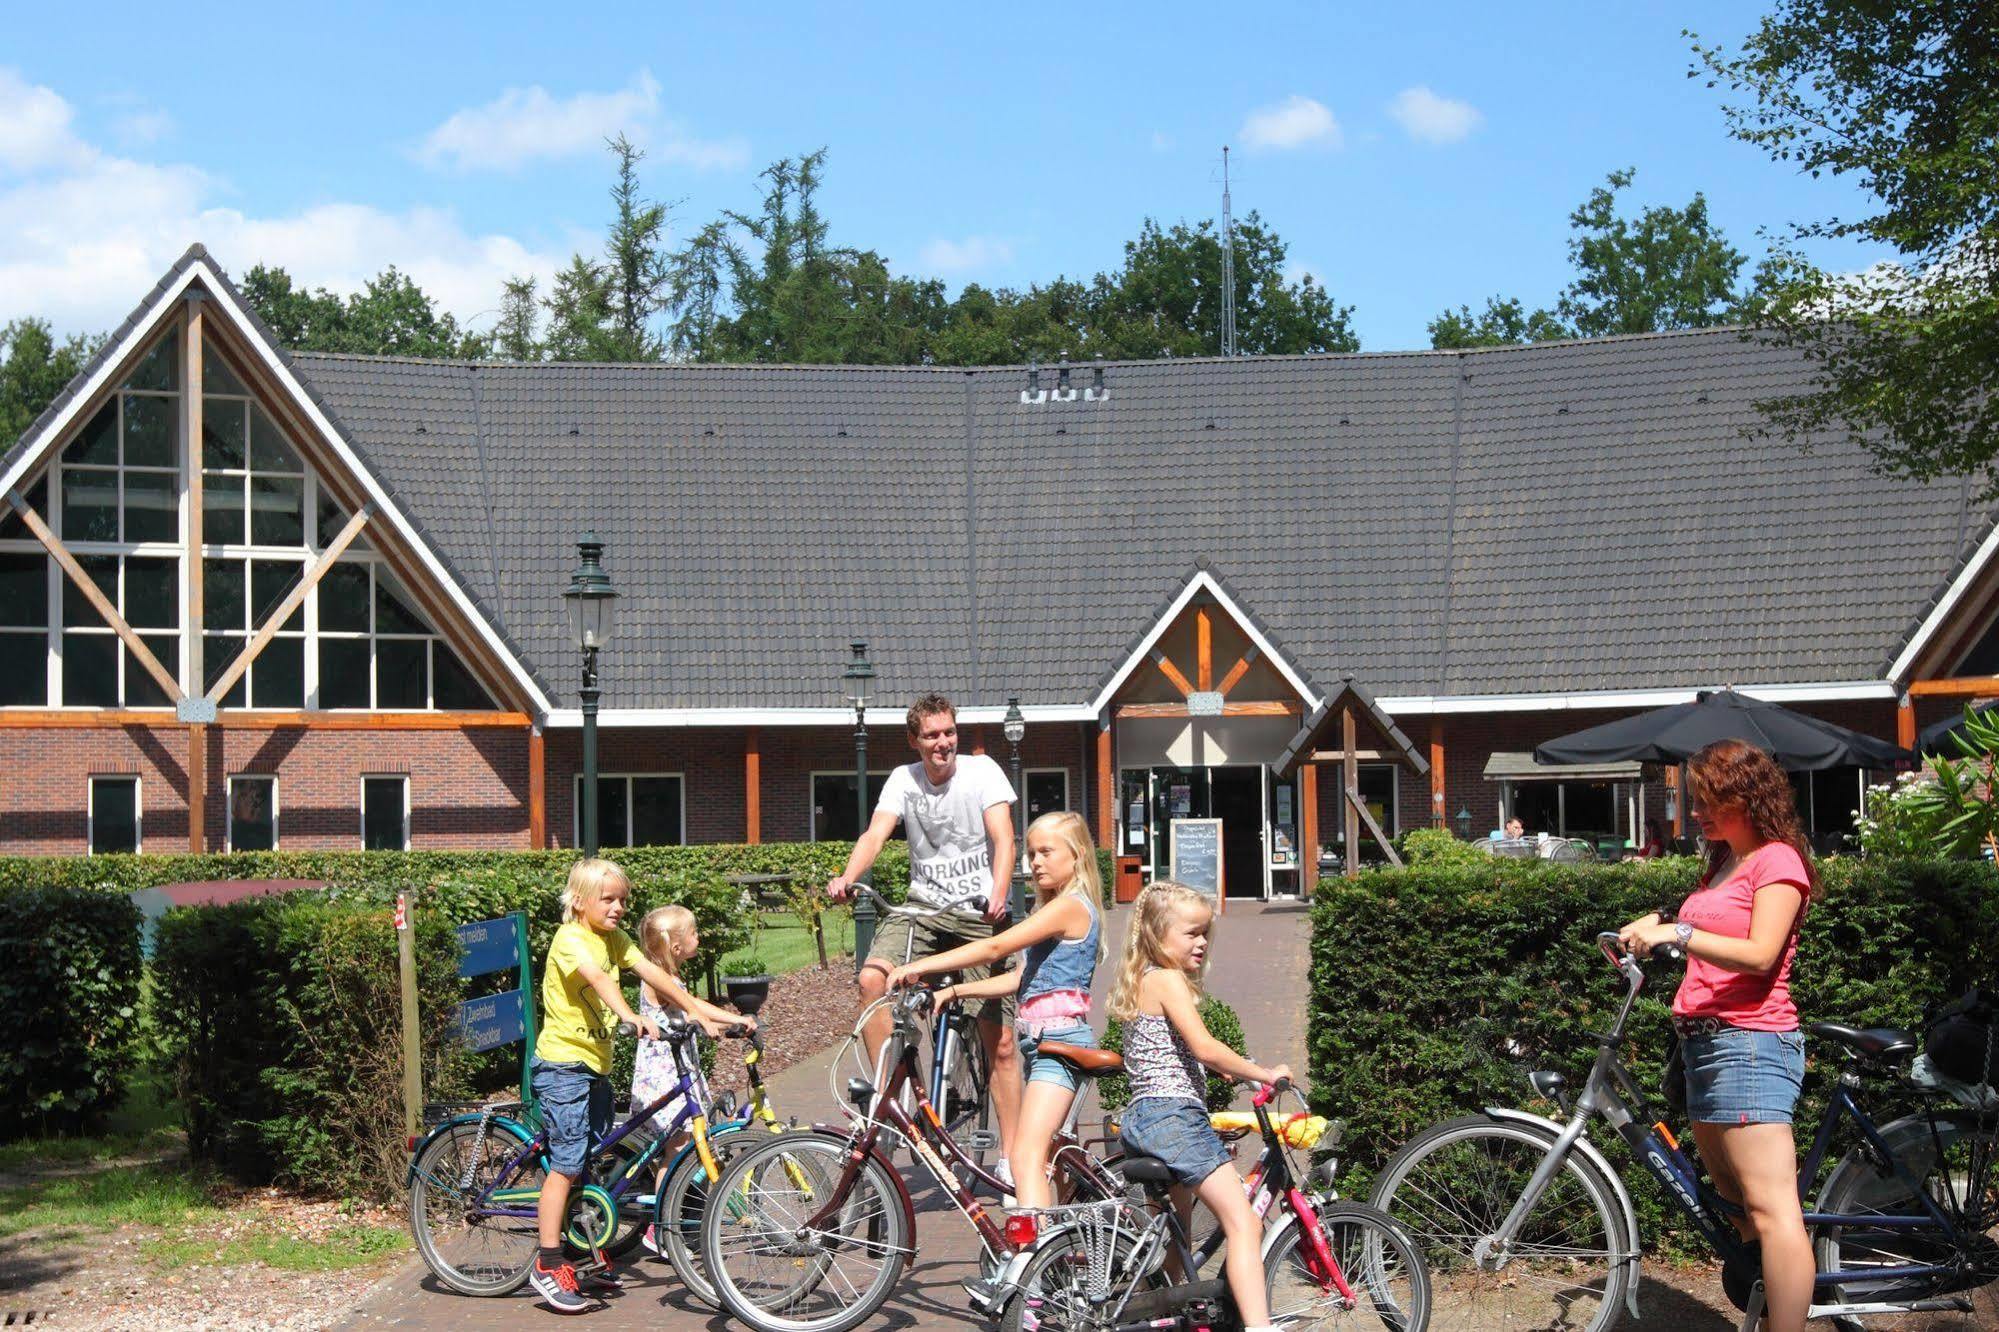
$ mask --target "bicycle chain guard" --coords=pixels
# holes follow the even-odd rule
[[[568,1225],[563,1236],[572,1245],[593,1252],[604,1249],[615,1234],[619,1221],[617,1201],[603,1188],[593,1183],[585,1185],[574,1194]]]

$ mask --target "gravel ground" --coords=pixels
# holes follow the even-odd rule
[[[859,1005],[851,954],[833,958],[825,971],[814,965],[774,979],[769,995],[758,1016],[760,1028],[766,1033],[763,1072],[767,1080],[850,1033]],[[742,1092],[748,1085],[738,1042],[726,1041],[720,1044],[712,1087]]]

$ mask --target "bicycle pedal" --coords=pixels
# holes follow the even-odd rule
[[[965,1134],[964,1144],[970,1151],[988,1151],[997,1149],[999,1145],[999,1136],[997,1131],[988,1129],[976,1129]]]
[[[961,1283],[976,1311],[986,1315],[997,1315],[1003,1293],[997,1283],[989,1278],[978,1278]]]

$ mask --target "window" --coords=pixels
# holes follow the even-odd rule
[[[601,847],[682,845],[684,841],[683,777],[678,774],[598,775],[598,839]],[[583,780],[579,774],[575,782],[574,844],[581,845]]]
[[[863,825],[857,821],[855,775],[850,771],[841,773],[815,773],[811,774],[812,840],[852,841],[858,837]],[[869,770],[868,779],[868,805],[870,816],[888,778],[889,772]]]
[[[372,776],[362,778],[362,840],[364,850],[408,850],[408,776]]]
[[[277,778],[264,775],[238,775],[229,778],[227,849],[234,851],[260,851],[277,849]]]
[[[379,561],[345,556],[326,572],[316,590],[318,603],[317,668],[320,708],[443,709],[490,709],[494,706],[452,649],[436,634],[391,570]]]
[[[1384,833],[1392,838],[1399,834],[1398,786],[1398,766],[1393,764],[1359,764],[1358,769],[1358,787],[1362,800]],[[1364,827],[1362,833],[1364,845],[1372,842]]]
[[[1024,775],[1026,819],[1029,824],[1044,814],[1068,809],[1068,771],[1064,769],[1028,770]]]
[[[90,854],[131,853],[140,850],[140,812],[139,779],[134,776],[91,777],[89,785],[88,831]]]

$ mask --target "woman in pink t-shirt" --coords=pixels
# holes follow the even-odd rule
[[[1789,982],[1799,926],[1817,881],[1786,775],[1766,753],[1742,741],[1726,740],[1705,747],[1689,761],[1692,813],[1707,844],[1707,867],[1698,887],[1673,917],[1655,913],[1629,923],[1619,934],[1625,947],[1641,957],[1660,945],[1677,943],[1687,955],[1687,969],[1672,1006],[1685,1060],[1688,1112],[1700,1154],[1721,1196],[1741,1203],[1747,1215],[1736,1223],[1746,1239],[1759,1242],[1770,1332],[1800,1332],[1809,1306],[1816,1269],[1797,1190],[1792,1114],[1802,1080],[1804,1047]]]

